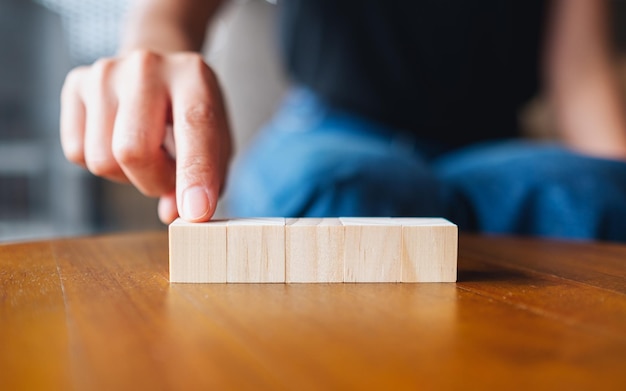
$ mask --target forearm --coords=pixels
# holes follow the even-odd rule
[[[138,49],[144,49],[162,53],[167,53],[181,51],[200,51],[204,42],[205,33],[208,23],[222,2],[221,0],[135,0],[132,5],[125,24],[122,41],[120,45],[120,53],[126,53]]]
[[[565,142],[574,149],[591,155],[608,158],[626,159],[626,119],[614,55],[610,43],[607,19],[607,3],[596,0],[562,0],[556,2],[546,60],[546,70],[548,93],[555,114],[556,124]]]

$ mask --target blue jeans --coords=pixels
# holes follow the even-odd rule
[[[462,231],[582,239],[626,241],[626,163],[581,156],[558,145],[517,140],[492,142],[454,149],[401,134],[380,124],[328,107],[309,91],[298,89],[289,94],[281,109],[234,165],[229,179],[227,204],[229,216],[331,217],[336,216],[434,216],[444,217],[457,224]]]

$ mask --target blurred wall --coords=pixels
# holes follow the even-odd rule
[[[83,192],[82,181],[84,174],[64,161],[61,151],[58,134],[59,92],[66,73],[70,68],[69,55],[59,16],[34,2],[19,0],[0,0],[0,241],[75,234],[87,231],[90,227],[88,199]]]

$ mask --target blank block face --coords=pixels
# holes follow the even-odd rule
[[[297,219],[288,219],[285,228],[286,240],[285,244],[286,262],[286,282],[297,282],[301,283],[314,282],[326,283],[337,282],[343,282],[344,264],[344,228],[340,220],[335,218],[299,218]]]
[[[444,218],[301,218],[297,219],[271,218],[216,220],[206,223],[189,223],[179,218],[169,226],[170,282],[201,283],[270,283],[407,282],[456,282],[457,276],[458,227]]]
[[[344,257],[344,282],[399,282],[401,278],[401,263],[402,227],[391,219],[385,218],[341,218],[345,234]]]
[[[455,282],[457,278],[458,227],[445,219],[414,219],[402,218],[396,220],[402,224],[402,282]]]
[[[226,282],[227,225],[226,221],[213,221],[205,223],[189,223],[177,218],[169,227],[169,238],[170,282],[196,283],[205,282],[222,283]]]
[[[234,219],[228,221],[227,232],[227,282],[254,282],[281,283],[285,282],[285,218],[256,218],[254,219]]]

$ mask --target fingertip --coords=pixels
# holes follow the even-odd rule
[[[68,74],[67,79],[63,87],[61,95],[61,106],[59,122],[60,139],[63,152],[67,160],[75,164],[86,167],[84,146],[85,132],[86,110],[79,89],[79,82],[82,72],[80,73],[75,69]]]
[[[171,223],[179,216],[176,204],[175,194],[163,195],[165,196],[160,197],[158,205],[158,215],[161,222],[167,225]]]
[[[190,222],[201,222],[208,221],[212,217],[215,206],[214,198],[211,196],[211,192],[205,188],[200,186],[193,186],[184,190],[182,194],[181,217]]]

